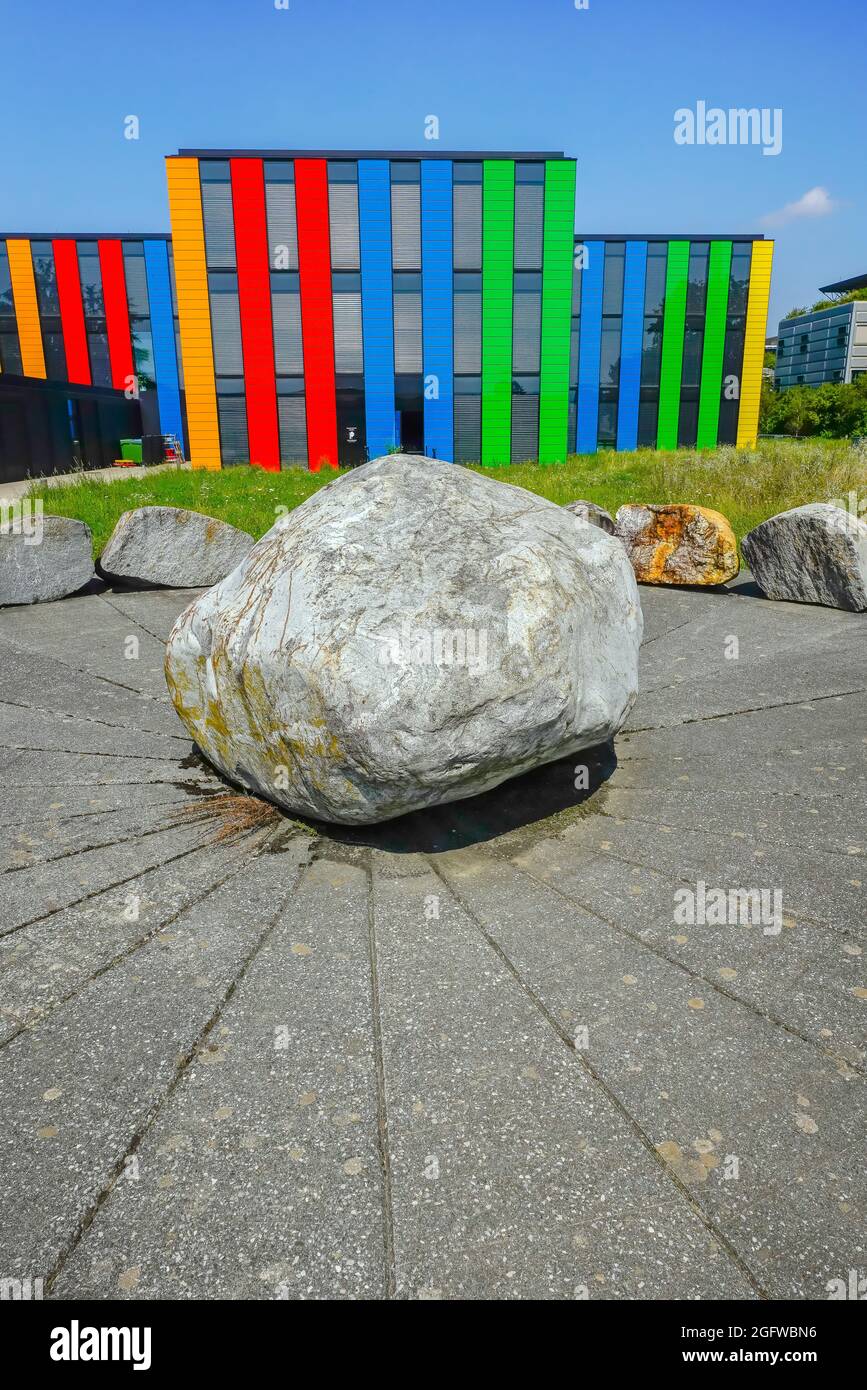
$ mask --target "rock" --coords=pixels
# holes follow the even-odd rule
[[[607,740],[621,727],[635,698],[642,619],[637,587],[623,547],[596,527],[578,526],[554,503],[460,467],[410,455],[396,455],[374,461],[338,478],[279,521],[235,571],[182,614],[169,637],[165,674],[179,716],[204,753],[234,781],[295,813],[346,824],[375,822],[485,791],[527,770]]]
[[[20,521],[6,521],[0,528],[0,605],[20,605],[57,600],[75,592],[87,584],[94,576],[91,531],[83,521],[60,516],[26,514]]]
[[[750,531],[743,541],[743,554],[756,582],[768,598],[823,605],[854,611],[867,611],[867,522],[830,503],[811,503],[775,515]]]
[[[615,534],[615,521],[608,512],[592,502],[584,500],[577,500],[565,505],[565,509],[580,518],[600,528],[611,535]]]
[[[146,506],[123,513],[99,560],[99,570],[109,581],[161,587],[201,587],[213,585],[230,573],[255,545],[253,537],[223,521],[186,509],[167,506]]]
[[[740,570],[736,540],[729,522],[719,512],[689,504],[627,504],[618,509],[616,517],[616,535],[624,542],[638,582],[671,585],[718,585],[734,578]]]

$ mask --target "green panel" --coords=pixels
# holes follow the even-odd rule
[[[657,447],[663,449],[677,448],[679,418],[690,242],[686,241],[671,241],[668,246],[661,362]]]
[[[482,340],[482,426],[481,463],[490,466],[510,463],[511,442],[512,349],[515,171],[514,160],[485,160],[483,178]]]
[[[576,167],[574,161],[546,161],[541,326],[539,452],[539,463],[565,462],[567,453],[571,309],[574,247],[574,218]]]
[[[697,448],[713,448],[717,445],[730,273],[733,244],[729,241],[715,241],[710,244],[707,302],[701,374],[697,434]]]

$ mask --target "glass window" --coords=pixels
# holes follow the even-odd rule
[[[329,183],[358,183],[358,170],[356,161],[347,160],[327,161],[327,178]]]
[[[599,385],[609,387],[617,387],[619,382],[621,339],[621,319],[603,319],[601,336]]]
[[[545,184],[545,163],[541,161],[516,161],[515,172],[516,183]]]
[[[686,312],[688,314],[704,315],[706,300],[708,273],[709,243],[692,243],[690,247]]]
[[[143,243],[126,241],[122,245],[128,307],[131,318],[149,318],[149,304]]]
[[[19,375],[23,374],[19,340],[17,332],[2,330],[0,334],[0,367],[4,373]]]
[[[0,316],[14,317],[15,311],[7,249],[5,241],[0,241]]]
[[[91,378],[93,386],[111,386],[112,382],[107,334],[99,331],[89,331],[87,335],[90,361]]]
[[[205,159],[199,161],[200,178],[202,183],[209,182],[230,182],[230,164],[228,160]]]
[[[152,333],[147,321],[139,320],[132,325],[132,342],[136,372],[139,378],[139,385],[141,390],[155,389],[156,385]]]
[[[420,183],[420,163],[416,161],[391,161],[391,183]]]
[[[266,183],[291,182],[295,181],[294,160],[264,160],[264,177]]]
[[[625,243],[608,242],[605,247],[602,314],[607,315],[621,315],[622,311],[625,256]]]
[[[453,183],[481,183],[483,179],[483,164],[479,161],[456,161],[453,166]]]
[[[53,248],[51,242],[43,242],[33,241],[31,247],[34,273],[39,311],[41,317],[59,317],[60,313]]]
[[[47,378],[51,380],[66,381],[68,376],[62,332],[58,331],[43,332],[43,343]]]
[[[87,318],[96,319],[104,318],[104,305],[101,272],[97,243],[93,241],[78,241],[77,247],[79,270],[85,314]]]
[[[660,380],[663,327],[663,318],[661,314],[644,317],[641,370],[640,382],[642,386],[658,386]]]
[[[649,242],[648,246],[646,270],[644,311],[646,316],[663,315],[664,305],[668,247],[666,242]]]

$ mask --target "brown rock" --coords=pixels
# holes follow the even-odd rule
[[[710,509],[689,504],[625,504],[616,514],[616,535],[624,542],[638,582],[673,585],[718,585],[735,578],[739,568],[736,540],[729,522],[719,513]]]

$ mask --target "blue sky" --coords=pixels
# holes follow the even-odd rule
[[[157,0],[133,8],[105,0],[43,0],[38,6],[0,0],[2,46],[0,228],[10,231],[147,231],[168,227],[162,156],[183,147],[425,148],[424,119],[433,113],[440,121],[440,148],[561,149],[578,158],[578,229],[585,232],[765,233],[778,239],[770,318],[815,297],[818,284],[867,270],[863,64],[867,23],[865,0],[716,0],[591,0],[583,11],[571,0],[291,0],[283,10],[268,0]],[[680,146],[673,139],[675,110],[701,100],[709,106],[782,108],[782,153],[766,157],[758,146]],[[124,139],[124,117],[134,113],[141,123],[138,141]],[[788,206],[791,210],[772,225],[762,219]]]

